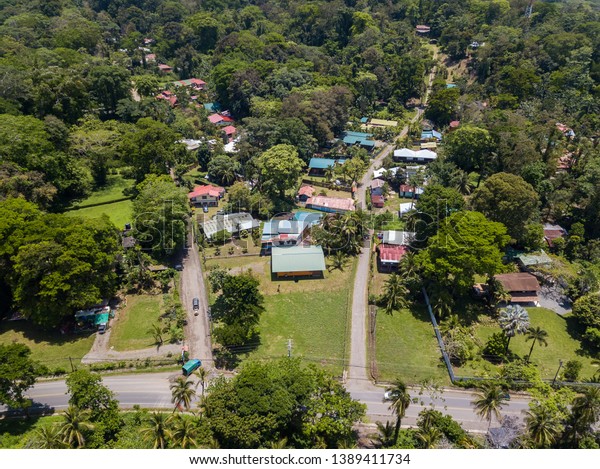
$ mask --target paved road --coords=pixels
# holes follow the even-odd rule
[[[114,392],[122,408],[130,408],[137,404],[144,408],[172,408],[170,386],[172,380],[181,375],[177,372],[162,372],[152,373],[104,376],[102,382]],[[446,390],[441,397],[431,398],[428,392],[419,397],[418,390],[411,390],[411,395],[418,400],[409,406],[403,425],[414,425],[419,412],[434,405],[436,409],[449,414],[462,423],[464,428],[471,431],[486,431],[488,422],[482,422],[472,409],[470,404],[474,397],[470,392],[451,390]],[[68,402],[67,389],[64,380],[39,382],[28,392],[28,396],[38,403],[44,404],[59,411],[67,408]],[[367,389],[355,389],[351,392],[352,397],[366,403],[368,408],[367,414],[370,422],[394,420],[387,404],[382,401],[384,388],[372,386]],[[522,411],[527,409],[527,398],[513,396],[509,404],[502,410],[502,414],[520,416]]]
[[[207,312],[208,300],[198,250],[191,233],[188,236],[188,246],[186,255],[183,261],[183,268],[180,279],[180,294],[182,303],[188,314],[188,324],[185,330],[186,343],[189,347],[190,357],[200,359],[205,367],[213,367],[212,347],[210,333],[210,329]],[[192,306],[192,302],[193,298],[198,298],[200,303],[200,307],[198,311],[193,311]],[[197,317],[194,313],[198,313]]]

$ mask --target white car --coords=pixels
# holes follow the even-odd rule
[[[385,401],[389,401],[393,399],[394,396],[393,391],[389,390],[388,390],[386,391],[385,391],[383,400]]]

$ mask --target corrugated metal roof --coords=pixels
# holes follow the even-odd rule
[[[354,200],[349,198],[342,198],[321,196],[317,196],[308,199],[306,203],[307,207],[310,206],[316,207],[327,208],[333,210],[351,211],[354,210]]]
[[[536,292],[540,290],[540,286],[536,277],[528,273],[521,272],[517,273],[500,274],[495,276],[495,279],[502,284],[503,288],[508,292]]]
[[[343,159],[337,159],[339,160],[324,158],[311,158],[309,165],[309,169],[324,169],[329,168],[334,166],[336,162],[342,164],[347,160]]]
[[[286,272],[300,272],[323,271],[326,269],[323,249],[319,246],[293,246],[289,247],[272,247],[271,265],[273,273]]]

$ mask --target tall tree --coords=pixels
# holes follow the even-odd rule
[[[299,158],[297,150],[292,146],[280,144],[273,147],[266,151],[256,158],[255,162],[259,175],[259,182],[261,189],[272,196],[277,196],[281,199],[285,199],[285,192],[296,187],[298,178],[306,164]]]
[[[0,344],[0,403],[17,408],[26,408],[29,404],[24,394],[27,390],[34,385],[39,372],[39,364],[30,358],[31,351],[26,345],[15,343],[7,345]]]
[[[525,422],[528,436],[531,441],[536,448],[549,448],[556,442],[562,431],[562,425],[554,412],[544,406],[536,406],[526,412]]]
[[[499,320],[500,325],[508,339],[506,343],[506,353],[508,351],[510,340],[513,337],[517,334],[525,334],[529,329],[530,323],[527,311],[519,305],[509,305],[508,307],[500,311]]]
[[[147,441],[152,445],[154,449],[166,449],[169,443],[169,440],[172,436],[171,426],[173,419],[173,417],[161,412],[153,412],[140,431],[146,441]]]
[[[461,169],[467,172],[476,171],[482,174],[491,167],[491,156],[493,149],[493,143],[488,131],[482,128],[466,125],[460,127],[448,135],[444,143],[444,151],[448,160],[454,163]]]
[[[90,415],[89,411],[79,409],[73,406],[71,406],[63,413],[63,420],[61,423],[60,431],[64,443],[71,447],[78,448],[82,448],[85,446],[87,433],[91,431],[94,427],[89,419]]]
[[[179,376],[174,383],[169,386],[172,394],[171,402],[175,405],[175,410],[179,409],[180,411],[187,410],[191,407],[192,400],[197,395],[192,381],[183,376]]]
[[[404,417],[411,402],[411,397],[404,382],[399,379],[397,379],[386,390],[390,397],[388,399],[390,403],[389,407],[396,417],[394,441],[397,442],[401,426],[401,422]]]
[[[547,347],[548,345],[547,339],[548,333],[544,330],[538,326],[528,329],[527,334],[526,341],[532,341],[531,347],[527,357],[528,363],[532,354],[533,349],[536,343]]]
[[[498,422],[501,422],[502,418],[500,411],[506,402],[505,392],[500,385],[493,383],[486,383],[479,387],[479,392],[475,394],[476,399],[472,403],[475,408],[475,412],[482,418],[488,420],[488,431],[492,420],[495,417]]]
[[[384,287],[384,291],[381,298],[386,314],[392,315],[394,311],[406,307],[408,304],[407,298],[409,293],[402,277],[398,274],[394,272],[385,280]]]

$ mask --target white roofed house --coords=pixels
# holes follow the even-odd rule
[[[207,221],[199,224],[199,225],[207,239],[209,240],[217,233],[221,231],[225,231],[231,235],[238,235],[242,231],[247,231],[249,232],[259,227],[260,223],[256,220],[248,213],[240,212],[241,213],[217,214]]]
[[[424,164],[429,163],[437,159],[437,153],[434,152],[428,149],[424,149],[415,151],[407,148],[403,148],[394,151],[393,157],[394,161],[400,162],[411,163],[415,163]]]

